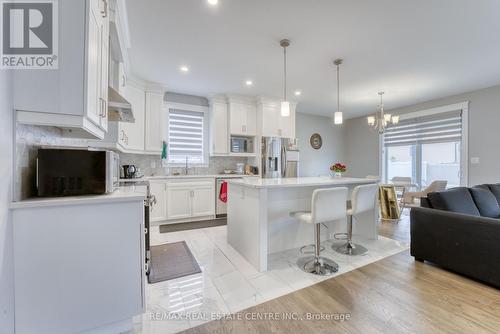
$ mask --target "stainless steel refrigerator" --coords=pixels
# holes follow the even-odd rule
[[[286,138],[262,137],[262,151],[261,149],[262,157],[262,178],[286,178],[297,177],[299,174],[299,153],[295,141]]]

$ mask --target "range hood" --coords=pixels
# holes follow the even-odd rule
[[[130,123],[135,123],[135,119],[132,111],[132,107],[130,103],[126,99],[120,95],[120,93],[110,86],[108,89],[108,120],[113,121],[125,122]]]

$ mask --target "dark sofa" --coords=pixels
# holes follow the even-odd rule
[[[461,187],[428,194],[427,198],[421,198],[422,208],[412,208],[410,215],[411,223],[411,255],[420,261],[428,261],[455,272],[487,283],[500,289],[500,184],[493,185],[481,185],[470,188]]]

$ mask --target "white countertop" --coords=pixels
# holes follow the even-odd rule
[[[120,179],[120,182],[136,182],[145,181],[173,179],[188,179],[211,178],[222,178],[226,179],[235,178],[258,178],[258,175],[252,175],[230,174],[216,174],[196,175],[167,175],[151,176],[147,176],[139,178],[129,179]]]
[[[122,202],[144,200],[146,194],[135,191],[135,187],[120,187],[112,193],[100,195],[78,196],[57,197],[37,198],[29,199],[10,203],[10,209],[18,209],[40,207],[62,206],[67,205],[95,204],[99,204],[113,202]]]
[[[255,188],[277,188],[300,187],[323,186],[337,186],[359,184],[365,184],[378,183],[378,180],[363,178],[351,178],[347,177],[337,178],[326,176],[322,177],[309,177],[287,178],[265,179],[267,178],[250,178],[235,180],[228,180],[229,184],[237,184],[237,185]]]

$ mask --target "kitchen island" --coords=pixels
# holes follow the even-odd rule
[[[377,180],[362,178],[303,177],[296,178],[228,180],[228,243],[234,248],[258,270],[262,272],[267,270],[268,255],[274,253],[296,248],[313,243],[313,225],[299,223],[288,215],[293,211],[310,211],[312,194],[315,189],[337,187],[348,187],[350,195],[355,186],[360,185],[377,183]],[[377,209],[361,215],[355,220],[353,230],[354,237],[361,237],[367,239],[377,239],[378,205]],[[346,218],[344,220],[327,223],[328,231],[322,230],[322,240],[332,239],[334,233],[346,232]]]

